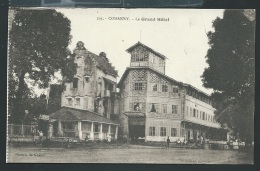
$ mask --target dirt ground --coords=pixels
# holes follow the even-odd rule
[[[253,164],[253,152],[249,152],[236,150],[215,150],[195,149],[173,148],[168,149],[157,147],[146,146],[138,145],[124,145],[119,147],[103,148],[96,149],[86,148],[67,149],[63,148],[51,148],[29,147],[8,147],[7,162],[10,163],[78,163],[145,163],[158,164],[156,163],[165,164]]]

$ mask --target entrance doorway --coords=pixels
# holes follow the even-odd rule
[[[138,141],[138,138],[141,137],[145,137],[145,126],[143,125],[131,125],[130,123],[129,128],[129,137],[130,137],[132,141]]]

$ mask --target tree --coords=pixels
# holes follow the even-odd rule
[[[74,59],[67,47],[70,43],[71,39],[70,30],[71,32],[70,24],[70,20],[63,15],[63,14],[51,9],[38,10],[20,9],[16,9],[14,17],[11,24],[11,29],[9,33],[9,68],[8,75],[9,97],[12,97],[11,102],[13,99],[13,105],[14,107],[11,116],[14,122],[18,122],[24,110],[22,104],[25,95],[26,85],[25,78],[27,77],[35,82],[33,83],[41,88],[45,88],[49,86],[49,83],[55,72],[60,71],[64,82],[67,81],[71,81],[76,71],[76,64],[74,64]]]
[[[205,70],[202,76],[203,85],[207,88],[213,88],[214,90],[212,97],[215,102],[217,119],[220,123],[228,125],[231,128],[243,138],[252,140],[253,136],[253,126],[254,104],[254,90],[255,74],[254,70],[255,66],[255,54],[254,50],[255,44],[254,40],[255,36],[255,29],[254,10],[251,14],[243,10],[225,10],[224,12],[223,19],[218,18],[213,22],[214,32],[209,32],[208,35],[210,48],[207,53],[206,58],[206,62],[210,65]]]
[[[48,104],[47,114],[50,114],[60,109],[61,107],[61,95],[63,90],[62,85],[58,84],[52,84],[50,87],[49,97]]]

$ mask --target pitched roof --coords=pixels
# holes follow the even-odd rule
[[[65,121],[80,121],[82,120],[96,122],[102,123],[117,124],[117,125],[119,124],[109,119],[99,115],[93,112],[86,110],[77,109],[65,107],[62,107],[61,109],[55,112],[50,115],[50,119],[59,119]]]
[[[144,47],[150,51],[163,59],[167,59],[167,57],[166,57],[160,53],[147,46],[142,43],[138,41],[138,42],[126,50],[129,54],[134,48],[136,48],[138,46],[143,46]]]
[[[114,76],[117,77],[118,75],[117,71],[111,66],[111,64],[102,57],[99,56],[93,53],[88,51],[87,53],[89,53],[94,59],[97,63],[97,67],[106,73]]]

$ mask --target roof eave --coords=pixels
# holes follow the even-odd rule
[[[163,55],[149,47],[142,43],[138,41],[137,43],[130,47],[131,48],[126,49],[126,52],[130,53],[132,50],[133,49],[138,45],[140,45],[146,48],[157,55],[161,58],[165,59],[169,59],[167,57]]]

